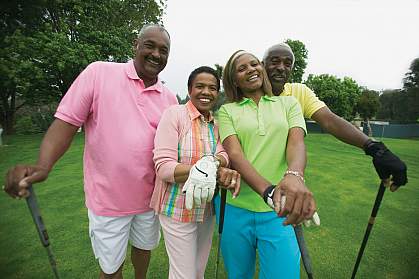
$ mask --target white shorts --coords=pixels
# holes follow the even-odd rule
[[[131,245],[142,250],[152,250],[158,246],[160,239],[160,225],[157,217],[153,211],[148,212],[135,215],[121,216],[116,217],[102,216],[95,215],[91,210],[88,210],[89,226],[89,233],[91,240],[93,250],[95,257],[99,260],[99,264],[102,270],[106,274],[112,274],[116,272],[125,260],[128,242],[130,240]]]

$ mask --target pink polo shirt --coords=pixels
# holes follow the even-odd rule
[[[85,130],[84,169],[84,189],[86,197],[86,206],[97,215],[106,216],[122,216],[150,211],[149,205],[154,186],[155,176],[153,158],[154,138],[157,126],[164,110],[171,105],[178,104],[176,97],[159,81],[152,86],[145,88],[143,81],[138,77],[132,61],[125,63],[93,62],[77,77],[61,102],[55,115],[57,118],[76,126],[84,125]]]

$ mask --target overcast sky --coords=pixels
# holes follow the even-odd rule
[[[202,65],[212,66],[216,63],[224,66],[230,56],[235,50],[242,49],[252,52],[261,58],[266,48],[288,38],[303,41],[308,51],[308,64],[305,72],[304,79],[310,74],[328,73],[339,77],[350,76],[362,86],[377,90],[393,88],[401,88],[403,78],[414,58],[419,57],[419,0],[378,1],[372,0],[258,0],[254,1],[236,0],[168,0],[163,22],[171,35],[171,50],[168,64],[161,77],[173,92],[183,97],[187,94],[187,78],[192,70]]]

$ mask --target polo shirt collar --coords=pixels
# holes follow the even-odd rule
[[[261,99],[274,102],[278,100],[273,96],[269,96],[265,95],[261,97]],[[251,101],[251,99],[249,98],[243,97],[243,98],[239,103],[239,105],[242,105]]]
[[[190,100],[185,104],[185,105],[187,109],[189,116],[191,120],[194,120],[198,118],[205,122],[213,122],[214,120],[214,118],[212,114],[212,111],[210,111],[209,121],[206,121],[205,118],[198,110],[193,104]]]
[[[144,84],[143,80],[139,77],[136,71],[133,60],[131,60],[126,63],[126,73],[129,79],[138,80],[142,82]],[[154,90],[160,93],[163,91],[163,85],[159,77],[158,76],[157,82],[153,85],[147,88],[147,90]]]

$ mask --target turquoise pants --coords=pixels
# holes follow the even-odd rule
[[[221,249],[225,267],[228,274],[228,279],[252,279],[255,273],[256,251],[258,252],[259,260],[259,279],[270,279],[285,278],[293,279],[300,278],[300,254],[293,227],[281,225],[285,218],[278,217],[274,211],[268,212],[255,212],[240,208],[227,204],[225,211],[224,224],[221,242]],[[219,221],[220,196],[214,197],[217,221],[217,225]]]

